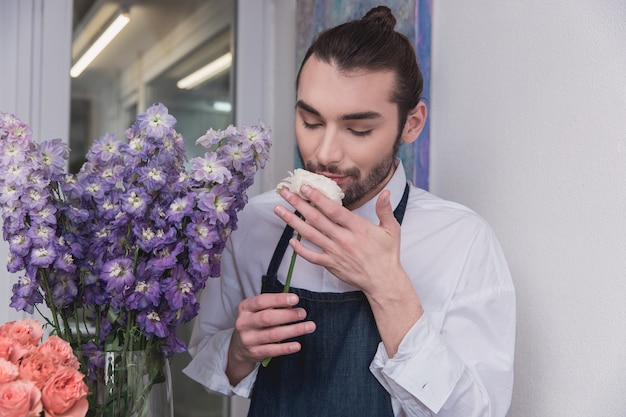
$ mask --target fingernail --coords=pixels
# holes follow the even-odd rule
[[[287,301],[290,304],[296,304],[298,301],[298,297],[296,295],[292,294],[288,296]]]
[[[311,187],[307,185],[302,185],[300,189],[300,191],[303,195],[308,196],[311,192]]]

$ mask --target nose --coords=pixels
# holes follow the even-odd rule
[[[317,156],[318,163],[327,167],[329,166],[338,164],[342,158],[342,150],[339,135],[337,128],[331,125],[327,125],[320,139],[320,142],[317,148]]]

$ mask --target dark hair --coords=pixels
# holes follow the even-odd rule
[[[369,10],[362,19],[350,21],[320,33],[314,40],[306,53],[297,75],[296,84],[296,90],[298,88],[302,67],[313,54],[322,61],[336,65],[340,71],[348,71],[360,69],[375,71],[392,71],[395,75],[395,86],[390,100],[398,105],[399,125],[399,134],[401,133],[410,111],[419,103],[423,90],[423,78],[417,62],[414,46],[405,35],[395,31],[396,20],[389,8],[385,6],[379,6]]]

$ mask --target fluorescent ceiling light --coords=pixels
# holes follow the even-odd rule
[[[222,112],[229,112],[232,110],[232,106],[230,102],[220,101],[214,101],[213,106],[214,110]]]
[[[232,53],[228,52],[201,68],[178,81],[176,86],[181,89],[191,89],[219,75],[229,69],[232,63]]]
[[[70,71],[71,78],[77,78],[87,67],[118,34],[129,22],[130,18],[128,13],[121,13],[102,34],[77,61],[72,67]]]

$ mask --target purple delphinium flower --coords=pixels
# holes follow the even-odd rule
[[[34,314],[34,306],[39,303],[43,302],[43,298],[38,289],[38,282],[27,276],[24,276],[19,278],[17,283],[13,287],[13,293],[10,306],[19,311],[25,311],[30,314]]]
[[[177,310],[188,304],[192,304],[196,302],[196,300],[193,283],[189,276],[181,265],[172,270],[172,275],[164,280],[162,284],[164,294],[166,299],[173,310]]]
[[[145,130],[148,136],[157,137],[161,137],[168,133],[170,129],[174,127],[176,123],[176,120],[173,116],[169,115],[167,108],[163,104],[159,103],[159,104],[152,106],[144,113],[138,116],[137,120],[138,122],[138,127]]]
[[[210,149],[226,138],[237,136],[238,132],[237,128],[230,124],[226,129],[216,131],[210,127],[205,134],[196,140],[196,144],[197,144]]]
[[[25,230],[24,233],[17,233],[12,236],[9,242],[9,249],[12,255],[23,257],[28,254],[32,245],[31,240]]]
[[[191,159],[192,167],[192,178],[197,181],[208,182],[212,182],[220,184],[228,180],[232,177],[232,173],[223,165],[222,161],[218,160],[216,153],[208,153],[203,157],[199,157]]]
[[[47,267],[53,264],[56,258],[56,251],[53,245],[49,244],[44,246],[33,246],[31,249],[30,257],[29,261],[30,265],[37,267]]]
[[[169,333],[165,322],[161,320],[159,313],[154,309],[151,308],[146,310],[142,311],[137,314],[137,321],[141,329],[146,332],[147,335],[152,335],[156,336],[160,338],[165,338]]]
[[[139,217],[143,215],[147,209],[147,206],[150,201],[150,199],[147,193],[141,189],[135,188],[130,190],[122,196],[122,207],[125,212],[135,217]]]
[[[133,263],[132,259],[126,258],[117,258],[104,263],[100,277],[106,284],[106,289],[110,292],[121,293],[128,287],[134,284],[135,280],[132,267],[133,267]]]
[[[174,268],[178,262],[177,256],[182,253],[184,249],[184,241],[178,241],[178,242],[163,246],[153,252],[154,257],[149,260],[146,267],[148,270],[160,275],[167,270]]]
[[[165,186],[167,181],[167,177],[166,173],[156,166],[146,166],[138,169],[139,175],[139,181],[143,183],[149,191],[155,191],[159,190]]]
[[[74,308],[84,309],[100,333],[87,336],[93,349],[102,349],[105,343],[132,348],[156,346],[167,356],[185,350],[185,344],[176,335],[176,327],[196,317],[199,307],[196,294],[204,287],[207,277],[219,276],[221,254],[230,232],[237,228],[237,213],[247,202],[245,190],[252,184],[255,173],[268,157],[269,138],[264,127],[238,129],[232,125],[222,130],[210,129],[196,142],[207,149],[204,157],[186,161],[183,137],[174,130],[176,120],[161,103],[148,108],[126,132],[127,143],[108,133],[95,141],[86,156],[86,161],[76,175],[62,172],[68,152],[68,146],[58,139],[37,144],[28,126],[12,115],[0,112],[0,184],[0,202],[3,236],[9,243],[8,271],[26,271],[13,287],[12,306],[32,313],[35,306],[45,300],[60,325],[55,331],[71,338]]]
[[[86,159],[93,162],[107,163],[115,160],[119,158],[119,152],[121,143],[113,134],[107,133],[94,141],[94,143],[87,154]]]
[[[157,308],[161,300],[161,290],[159,282],[155,279],[146,281],[137,281],[133,289],[129,293],[126,299],[126,305],[133,310],[143,310],[150,306]]]
[[[168,221],[173,222],[181,222],[184,217],[189,215],[193,212],[194,204],[194,196],[190,194],[183,197],[176,198],[170,205],[166,213],[166,217]]]
[[[61,308],[66,307],[72,303],[78,293],[78,290],[72,274],[61,272],[55,274],[51,274],[48,278],[52,287],[52,299],[56,307]]]
[[[207,193],[203,193],[198,199],[198,208],[208,214],[209,222],[214,225],[218,222],[225,224],[229,223],[230,215],[235,213],[229,213],[230,206],[233,201],[233,198],[225,195],[215,193],[212,191]]]
[[[192,222],[188,224],[185,230],[186,235],[193,240],[206,249],[211,249],[215,243],[220,238],[219,231],[214,226],[207,221],[194,215],[195,218]]]
[[[60,139],[54,139],[42,142],[40,146],[41,158],[43,165],[44,172],[50,177],[54,175],[60,175],[64,169],[69,156],[70,151],[69,146]]]

